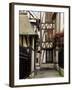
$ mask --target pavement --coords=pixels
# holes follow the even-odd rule
[[[52,77],[61,77],[61,76],[57,70],[51,70],[53,69],[49,70],[45,69],[47,70],[37,70],[35,74],[34,78],[43,78],[47,77],[45,78]]]

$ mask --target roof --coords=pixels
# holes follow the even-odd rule
[[[35,33],[31,24],[29,21],[28,17],[25,13],[25,16],[24,14],[20,14],[19,17],[19,31],[20,35],[27,35],[27,34],[31,35],[35,35],[37,33]]]

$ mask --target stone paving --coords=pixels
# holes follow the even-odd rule
[[[36,72],[36,73],[34,77],[34,78],[38,78],[51,77],[61,77],[61,76],[58,71],[54,70],[39,70],[37,71]]]

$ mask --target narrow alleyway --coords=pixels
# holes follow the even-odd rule
[[[37,78],[54,77],[60,77],[64,75],[64,33],[63,29],[64,31],[63,27],[60,33],[60,28],[61,24],[60,22],[61,20],[59,19],[63,19],[63,13],[49,12],[43,12],[27,11],[21,11],[19,16],[20,24],[20,31],[19,40],[20,38],[19,42],[20,46],[19,45],[20,59],[20,63],[19,67],[20,71],[19,69],[20,75],[20,79],[27,78]],[[59,74],[62,73],[61,75]]]

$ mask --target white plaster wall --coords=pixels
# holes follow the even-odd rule
[[[60,32],[63,32],[64,30],[64,13],[61,13],[60,16]]]
[[[60,18],[60,13],[57,13],[56,20],[56,31],[57,33],[60,32],[60,23],[59,16]]]
[[[46,62],[46,52],[43,50],[42,49],[41,56],[41,64]],[[45,23],[45,12],[41,12],[41,22]],[[45,37],[44,30],[42,30],[42,41],[45,41]]]
[[[34,51],[32,49],[32,57],[31,61],[32,59],[31,64],[31,72],[35,71],[34,70],[34,60],[35,62],[34,57]],[[32,47],[34,50],[34,39],[33,37],[32,43]],[[34,73],[31,75],[34,76]]]
[[[64,13],[62,11],[61,13],[57,13],[56,20],[56,32],[58,33],[59,32],[63,32],[64,28]]]

